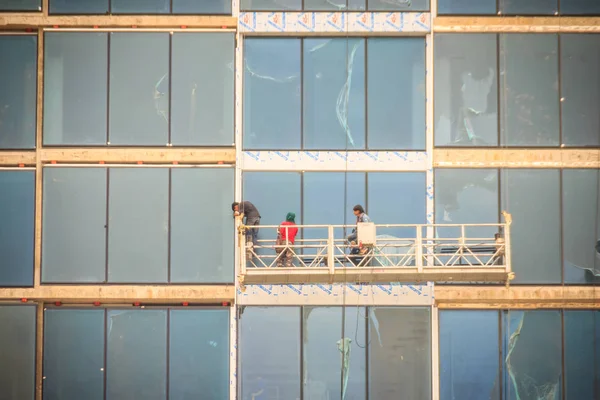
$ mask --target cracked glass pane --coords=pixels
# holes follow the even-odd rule
[[[369,149],[392,149],[419,150],[425,148],[425,42],[424,38],[368,38],[367,43],[367,79],[368,83],[367,94],[368,141],[367,145]]]
[[[42,11],[42,0],[2,0],[0,3],[0,11]],[[1,50],[0,54],[3,54]]]
[[[559,144],[560,118],[558,87],[558,34],[500,34],[500,53],[501,123],[501,145],[516,146],[555,146]],[[526,71],[537,71],[533,75]]]
[[[115,14],[165,14],[170,12],[170,0],[111,0],[111,12]]]
[[[111,145],[166,145],[168,141],[169,107],[169,33],[120,33],[111,33],[110,46],[110,125],[109,139]]]
[[[1,35],[0,40],[0,87],[0,149],[35,149],[36,123],[37,61],[37,36],[23,35]]]
[[[598,109],[600,105],[600,35],[582,34],[561,34],[561,95],[563,99],[561,103],[562,121],[562,142],[568,146],[600,146],[600,120],[598,116]]]
[[[497,92],[498,88],[497,53],[497,36],[493,34],[435,34],[434,38],[435,50],[434,69],[434,86],[436,95],[434,99],[435,139],[435,146],[494,146],[498,144],[498,117]]]
[[[498,0],[498,11],[503,14],[508,15],[553,15],[558,12],[558,0],[529,0],[525,1],[521,0]]]
[[[467,15],[477,15],[496,14],[496,6],[497,0],[438,0],[437,9],[438,14],[442,15],[444,14]]]
[[[304,145],[305,149],[364,149],[365,145],[365,50],[364,39],[340,39],[305,39],[303,44],[304,48],[304,75],[303,79],[304,101],[303,113]]]
[[[600,15],[600,3],[596,0],[560,0],[560,11],[561,15]]]
[[[593,399],[597,397],[600,380],[600,311],[570,311],[564,310],[564,330],[565,336],[564,340],[565,346],[564,350],[565,358],[565,400],[572,400]]]
[[[49,14],[104,14],[108,13],[109,7],[109,0],[49,0]]]
[[[204,0],[200,1],[196,0],[172,0],[173,14],[231,14],[232,10],[232,4],[231,0]]]
[[[45,41],[44,70],[44,102],[43,139],[45,145],[105,145],[107,140],[107,98],[108,92],[107,83],[108,33],[99,32],[46,32],[44,37]]]
[[[302,8],[302,0],[241,0],[240,9],[243,11],[247,10],[252,11],[275,11],[279,10],[284,11],[300,11]]]
[[[304,0],[304,10],[309,11],[321,11],[325,10],[330,11],[358,11],[365,10],[365,0]]]
[[[430,3],[429,5],[429,0],[368,0],[368,9],[372,11],[386,11],[390,10],[399,11],[429,11]]]

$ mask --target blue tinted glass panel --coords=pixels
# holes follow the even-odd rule
[[[599,361],[600,349],[600,311],[568,311],[564,310],[564,316],[565,370],[566,400],[593,399],[600,383],[597,379],[600,375],[600,365]]]
[[[562,342],[561,316],[560,311],[539,311],[512,311],[504,313],[503,331],[504,385],[503,391],[505,400],[540,399],[559,399],[561,392],[562,359],[561,354]]]
[[[172,176],[171,193],[171,282],[182,282],[221,283],[233,281],[234,263],[233,255],[234,249],[234,222],[230,205],[234,196],[234,168],[201,168],[197,169],[183,168],[175,168],[171,170]]]
[[[170,0],[111,0],[111,12],[115,14],[164,14],[170,12]]]
[[[172,38],[172,133],[172,144],[177,145],[218,145],[231,146],[234,142],[233,124],[234,92],[234,33],[175,33]],[[211,54],[207,59],[206,54]]]
[[[498,88],[497,51],[497,36],[493,34],[435,34],[434,39],[435,50],[434,59],[434,86],[436,94],[434,98],[435,132],[435,146],[496,146],[498,142],[498,111],[497,92]]]
[[[369,400],[387,400],[404,398],[426,400],[431,399],[431,335],[430,312],[429,308],[391,307],[370,308],[369,317],[369,340],[368,344],[369,366]]]
[[[368,9],[374,11],[390,10],[411,11],[429,11],[429,0],[399,0],[395,1],[383,0],[368,0]]]
[[[16,36],[4,35],[0,37],[0,80],[0,131],[0,149],[26,149],[35,148],[37,80],[37,36],[21,35]]]
[[[0,352],[0,392],[6,400],[33,400],[35,396],[35,364],[36,342],[36,306],[18,306],[0,306]]]
[[[364,149],[365,140],[365,39],[347,39],[305,39],[303,44],[304,60],[303,99],[304,103],[303,112],[304,147],[308,149]]]
[[[368,87],[367,91],[368,111],[368,148],[375,149],[425,149],[425,40],[421,38],[374,38],[367,40],[367,72]]]
[[[108,13],[109,5],[109,0],[49,0],[49,14],[103,14]]]
[[[368,204],[365,210],[375,224],[426,224],[426,192],[425,173],[418,172],[400,173],[368,173]],[[377,231],[378,235],[390,235],[400,238],[414,238],[416,234],[415,229],[407,228],[382,228]]]
[[[239,368],[238,373],[241,378],[238,382],[240,387],[239,391],[242,398],[252,398],[252,394],[257,394],[262,391],[264,398],[277,397],[284,399],[295,399],[300,398],[300,387],[301,383],[300,372],[300,307],[242,307],[240,311],[239,324]],[[269,357],[265,357],[265,352],[269,352]]]
[[[45,32],[44,75],[44,126],[43,139],[45,145],[73,145],[77,144],[88,145],[105,145],[107,138],[107,37],[108,33],[84,32]]]
[[[514,283],[561,283],[560,204],[559,170],[548,170],[506,169],[501,172],[501,181],[502,209],[512,214],[513,222],[510,229],[511,235],[512,269],[516,275]]]
[[[597,280],[596,276],[600,276],[600,260],[596,255],[595,247],[598,239],[600,217],[598,211],[598,193],[599,171],[591,169],[563,169],[562,196],[562,201],[564,265],[564,277],[565,283],[590,283]]]
[[[278,10],[287,11],[291,11],[295,10],[298,11],[302,9],[302,0],[241,0],[241,10],[264,11],[273,11]]]
[[[500,78],[502,112],[501,119],[501,145],[518,146],[555,146],[559,144],[560,118],[558,86],[558,34],[500,34]],[[533,75],[530,71],[537,71]]]
[[[595,0],[560,0],[560,13],[563,15],[600,15],[600,3]]]
[[[500,396],[498,384],[500,360],[499,353],[499,318],[498,311],[440,311],[439,316],[440,330],[439,334],[440,348],[440,400],[478,400],[482,398],[493,400],[499,400]]]
[[[42,0],[2,0],[0,3],[0,11],[42,11]]]
[[[169,33],[143,33],[110,33],[110,103],[109,142],[114,145],[166,145],[168,141],[169,97]]]
[[[561,95],[563,99],[561,104],[562,118],[562,140],[565,145],[574,146],[600,146],[600,120],[597,116],[597,111],[600,104],[600,34],[561,34]]]
[[[137,310],[131,311],[114,309],[108,311],[107,322],[107,363],[106,400],[126,400],[133,399],[164,400],[166,396],[166,387],[167,365],[166,359],[167,349],[167,310]]]
[[[497,0],[438,0],[437,9],[438,14],[475,15],[496,14],[496,10]]]
[[[224,399],[229,398],[229,312],[227,308],[222,310],[172,310],[170,316],[170,369],[169,398],[181,400],[205,399]]]
[[[109,282],[167,282],[169,213],[168,208],[168,187],[169,171],[165,168],[110,168],[109,173],[108,276]]]
[[[44,377],[43,400],[79,399],[102,400],[104,391],[104,319],[105,311],[100,309],[93,310],[85,309],[78,310],[70,309],[63,310],[49,309],[44,312]]]
[[[289,39],[253,38],[245,40],[244,45],[244,132],[244,147],[250,149],[295,149],[300,147],[301,108],[300,104],[301,96],[301,44],[300,39]]]
[[[105,281],[106,259],[106,207],[107,173],[106,168],[66,168],[48,167],[44,169],[43,179],[42,270],[42,283],[55,282],[62,283],[85,282],[101,282]]]
[[[521,0],[498,0],[499,12],[505,15],[553,15],[558,12],[558,0],[529,0],[525,1]]]
[[[0,217],[2,222],[0,226],[0,286],[33,286],[34,239],[35,188],[35,171],[11,171],[5,170],[0,172]]]
[[[309,10],[322,11],[328,10],[331,11],[356,11],[365,10],[365,0],[304,0],[304,10],[311,11]]]
[[[204,0],[200,1],[196,0],[172,0],[172,12],[175,14],[231,14],[232,10],[231,8],[232,4],[230,0]]]

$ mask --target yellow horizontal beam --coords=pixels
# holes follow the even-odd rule
[[[135,286],[117,285],[46,285],[35,288],[0,288],[0,300],[11,301],[25,299],[31,301],[77,303],[92,303],[97,301],[103,303],[128,303],[132,302],[151,303],[187,302],[194,303],[204,303],[233,302],[236,288],[232,285],[189,285],[153,286],[139,285]]]
[[[433,156],[434,167],[458,168],[600,168],[600,149],[435,149]]]
[[[32,150],[33,151],[0,151],[0,166],[18,166],[22,164],[26,166],[36,166],[36,152]]]
[[[499,17],[495,16],[483,17],[460,17],[440,16],[433,19],[433,31],[437,33],[478,33],[493,32],[516,33],[564,32],[581,33],[600,32],[600,17]]]
[[[0,29],[20,29],[44,27],[77,28],[95,27],[104,28],[130,28],[134,26],[140,28],[177,28],[184,26],[188,28],[226,29],[235,29],[237,25],[237,18],[228,16],[205,16],[155,15],[151,16],[145,15],[134,16],[106,15],[82,16],[47,16],[42,13],[1,13],[0,18]]]

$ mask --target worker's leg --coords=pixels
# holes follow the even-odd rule
[[[285,266],[288,267],[292,267],[293,265],[293,253],[291,249],[289,248],[288,247],[285,251]]]
[[[249,238],[252,243],[254,246],[257,244],[258,230],[257,228],[254,228],[254,226],[258,226],[260,223],[260,218],[247,218],[247,220],[246,224],[250,227],[248,230],[250,236]]]

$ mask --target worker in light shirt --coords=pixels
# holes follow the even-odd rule
[[[286,216],[285,221],[281,223],[278,229],[278,233],[276,243],[276,252],[278,253],[277,262],[277,267],[283,267],[284,262],[285,260],[285,267],[292,267],[294,253],[292,249],[298,230],[295,220],[295,213],[289,212]]]

